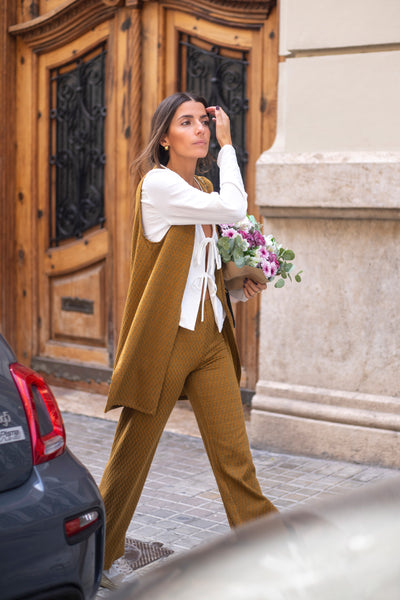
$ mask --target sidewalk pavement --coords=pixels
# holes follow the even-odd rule
[[[140,540],[161,542],[176,554],[190,549],[230,531],[218,490],[191,410],[179,402],[163,434],[140,501],[128,531],[127,536]],[[264,493],[281,511],[290,510],[297,506],[341,494],[398,474],[398,470],[276,453],[253,449],[253,455],[259,481]],[[99,483],[110,451],[116,424],[114,415],[103,418],[104,397],[53,388],[63,414],[69,448],[89,469],[97,483]],[[101,588],[95,598],[109,598],[114,594]],[[137,577],[159,564],[159,560],[137,571]],[[74,404],[74,395],[81,400]]]

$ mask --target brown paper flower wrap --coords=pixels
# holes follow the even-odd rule
[[[241,289],[243,287],[244,279],[247,278],[259,283],[267,284],[267,279],[262,269],[257,267],[248,266],[238,267],[233,260],[223,264],[222,266],[226,289],[233,290]]]

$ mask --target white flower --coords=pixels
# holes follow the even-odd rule
[[[250,230],[253,226],[253,225],[247,216],[245,218],[235,224],[235,227],[240,230],[246,231],[246,232]]]
[[[256,267],[259,265],[260,261],[257,256],[251,256],[253,257],[248,257],[248,262],[247,264],[252,267]]]
[[[236,244],[244,253],[249,247],[249,243],[244,239],[239,234],[237,238],[235,238],[236,240]]]

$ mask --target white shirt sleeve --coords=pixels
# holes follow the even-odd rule
[[[247,302],[248,299],[245,294],[243,289],[239,289],[237,290],[230,290],[229,293],[233,302],[237,302],[239,301],[243,302]]]
[[[145,236],[152,241],[160,241],[172,225],[233,223],[245,217],[247,209],[247,195],[244,189],[243,183],[234,148],[226,144],[220,151],[218,157],[218,164],[220,168],[220,192],[207,193],[193,187],[186,182],[181,176],[167,168],[152,169],[147,174],[143,182],[141,195],[143,225]]]

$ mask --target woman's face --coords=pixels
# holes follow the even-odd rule
[[[190,158],[197,159],[207,157],[210,137],[209,117],[203,103],[192,101],[186,101],[179,106],[173,117],[167,133],[161,140],[162,146],[169,145],[170,159],[183,158]]]

